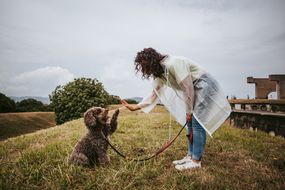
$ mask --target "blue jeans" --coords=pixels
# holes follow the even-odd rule
[[[192,127],[193,129],[193,144],[191,144],[190,139],[191,138],[187,138],[188,142],[188,154],[191,155],[192,155],[192,159],[197,160],[201,160],[205,148],[206,140],[206,133],[205,129],[201,126],[194,116],[193,116],[191,122],[187,124],[187,135],[190,135],[191,129]]]

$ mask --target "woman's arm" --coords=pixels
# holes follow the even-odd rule
[[[131,111],[135,111],[141,109],[141,108],[138,104],[136,105],[131,105],[127,103],[128,102],[123,99],[121,101],[121,102],[123,105]]]
[[[194,87],[192,79],[190,75],[189,75],[184,79],[182,80],[180,86],[181,84],[184,88],[184,97],[186,101],[186,106],[187,104],[186,111],[187,115],[191,115],[193,111],[194,99],[195,98],[194,93]]]
[[[182,87],[185,101],[186,105],[186,108],[187,120],[191,120],[191,115],[193,111],[194,99],[195,98],[194,93],[194,88],[192,79],[191,74],[190,68],[191,64],[191,61],[185,58],[179,58],[175,60],[171,67],[177,83]]]
[[[154,102],[156,100],[157,96],[154,90],[151,95],[147,98],[146,97],[145,101],[136,105],[132,105],[128,104],[125,100],[121,100],[121,103],[127,108],[131,111],[135,111],[148,106]]]

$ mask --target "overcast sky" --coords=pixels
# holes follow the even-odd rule
[[[285,74],[285,0],[250,0],[245,1],[215,0],[148,0],[102,1],[84,0],[0,0],[0,92],[10,96],[47,96],[60,84],[65,84],[74,78],[83,77],[96,78],[103,83],[107,91],[112,94],[121,96],[122,98],[148,95],[151,89],[150,81],[141,80],[140,75],[135,75],[133,61],[136,53],[145,47],[152,47],[164,54],[179,55],[188,57],[207,70],[219,81],[226,95],[235,95],[239,98],[244,98],[248,95],[254,97],[254,85],[246,83],[246,78],[250,76],[257,77],[266,77],[270,74]]]

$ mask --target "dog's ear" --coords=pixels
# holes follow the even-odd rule
[[[94,116],[96,113],[95,114],[96,110],[95,108],[92,108],[88,110],[84,113],[84,119],[85,125],[89,127],[97,125],[96,124],[96,117]]]

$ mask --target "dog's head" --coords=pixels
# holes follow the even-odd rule
[[[108,118],[108,112],[109,110],[104,108],[98,107],[93,107],[89,109],[84,113],[84,121],[86,126],[90,129],[96,127],[100,128],[104,125],[105,125]]]

